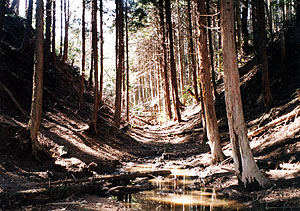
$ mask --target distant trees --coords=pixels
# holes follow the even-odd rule
[[[167,28],[167,32],[169,36],[169,42],[170,62],[171,78],[172,90],[172,94],[173,104],[175,116],[175,121],[176,119],[179,123],[181,120],[180,108],[179,110],[180,103],[178,93],[178,89],[176,73],[176,65],[174,56],[173,37],[173,31],[171,17],[170,0],[165,0],[165,8],[166,18]]]
[[[172,118],[171,107],[170,96],[169,85],[168,70],[167,55],[166,36],[165,28],[164,11],[164,5],[163,0],[159,0],[159,7],[160,25],[161,40],[161,44],[163,51],[163,60],[161,66],[162,64],[163,74],[163,79],[164,83],[163,84],[164,90],[164,94],[166,113],[170,119]]]
[[[55,65],[56,61],[56,0],[52,0],[52,15],[53,13],[52,21],[53,19],[52,24],[52,61]]]
[[[255,50],[257,54],[258,60],[262,74],[262,88],[263,100],[265,107],[266,110],[269,110],[273,100],[272,99],[269,76],[268,63],[267,49],[266,43],[267,45],[267,40],[265,25],[264,0],[252,0],[252,7],[253,13],[252,13],[254,36],[254,44]]]
[[[243,51],[247,56],[250,52],[249,45],[249,38],[248,21],[248,14],[249,4],[249,0],[241,0],[242,10],[241,26],[242,40],[243,38],[242,47]]]
[[[239,182],[243,184],[245,187],[266,186],[269,181],[259,170],[254,160],[247,135],[247,130],[244,118],[241,98],[239,76],[238,70],[234,29],[234,21],[233,0],[221,0],[221,28],[223,52],[224,78],[226,107],[228,120],[230,137],[232,146],[235,169]]]
[[[23,52],[27,46],[28,46],[32,30],[32,18],[33,4],[33,0],[29,0],[29,4],[27,10],[26,23],[25,28],[25,32],[21,47],[20,48],[21,52]]]
[[[51,18],[52,4],[52,0],[47,0],[46,3],[46,33],[44,51],[44,67],[45,71],[47,71],[49,70],[50,62],[50,58],[51,40]]]
[[[197,76],[196,61],[196,57],[194,49],[193,35],[192,18],[191,4],[191,0],[187,0],[188,10],[188,15],[189,33],[189,43],[188,43],[190,54],[191,52],[190,58],[191,56],[191,70],[193,77],[193,85],[196,102],[199,103],[198,85]]]
[[[82,30],[81,32],[82,36],[82,40],[81,47],[82,47],[81,51],[82,55],[81,64],[81,74],[80,85],[79,102],[79,107],[82,108],[83,106],[83,98],[84,90],[85,72],[85,62],[86,54],[85,35],[86,31],[85,29],[86,25],[85,20],[85,0],[82,0]]]
[[[60,10],[61,8],[60,13],[60,42],[59,53],[61,57],[62,55],[63,49],[62,51],[63,45],[63,7],[64,1],[67,1],[65,0],[61,0],[60,3]]]
[[[43,85],[43,71],[44,65],[43,67],[44,61],[44,45],[43,47],[44,41],[43,36],[44,24],[43,20],[44,14],[44,7],[43,0],[37,0],[36,11],[36,20],[35,43],[34,64],[33,83],[32,102],[31,107],[30,118],[28,123],[28,127],[30,132],[30,137],[32,144],[33,152],[35,153],[41,149],[40,144],[37,137],[41,121],[42,115],[42,107]]]

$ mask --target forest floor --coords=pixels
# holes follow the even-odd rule
[[[242,96],[250,143],[255,158],[261,170],[274,182],[273,186],[257,191],[245,190],[238,186],[232,159],[226,114],[222,80],[218,81],[218,91],[220,95],[216,101],[216,107],[223,151],[228,158],[220,165],[210,165],[211,154],[208,143],[202,140],[202,127],[199,105],[186,107],[182,114],[183,121],[179,123],[171,121],[160,125],[146,124],[133,116],[130,124],[123,122],[120,130],[114,127],[112,119],[113,109],[109,101],[105,101],[100,107],[98,122],[98,135],[91,134],[88,129],[93,99],[89,89],[85,94],[85,107],[79,111],[77,98],[79,79],[77,70],[69,64],[63,64],[57,61],[44,76],[44,94],[43,117],[39,139],[47,153],[38,155],[38,161],[31,153],[31,147],[26,129],[31,100],[32,74],[32,49],[23,54],[19,52],[18,47],[21,41],[17,34],[22,34],[21,24],[15,24],[23,21],[12,17],[6,17],[12,19],[6,22],[5,37],[0,44],[0,143],[0,210],[135,210],[112,198],[115,186],[125,186],[129,184],[116,184],[115,180],[94,184],[91,178],[114,177],[126,171],[131,167],[144,167],[152,172],[164,169],[183,169],[192,172],[197,176],[189,188],[196,190],[204,188],[213,188],[225,198],[239,201],[244,209],[254,210],[281,209],[300,210],[300,97],[295,90],[300,87],[300,32],[295,29],[286,29],[286,57],[282,59],[279,39],[269,46],[269,64],[272,90],[274,101],[273,108],[265,112],[261,97],[261,74],[253,57],[240,66]],[[130,171],[140,171],[142,169],[134,168]],[[21,109],[13,99],[20,103]],[[69,186],[69,182],[78,186]],[[40,194],[47,189],[47,194]],[[24,114],[19,110],[24,110]]]

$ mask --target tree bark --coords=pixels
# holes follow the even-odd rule
[[[167,55],[166,38],[165,26],[164,15],[164,5],[163,0],[159,0],[159,10],[161,34],[161,43],[163,51],[163,61],[162,65],[163,69],[164,90],[165,105],[166,113],[170,120],[172,117],[171,107],[170,96],[169,86],[168,71]]]
[[[118,59],[117,63],[116,80],[116,91],[115,108],[114,121],[117,127],[121,126],[120,125],[121,115],[122,91],[122,76],[124,64],[124,41],[123,12],[123,1],[116,1],[117,9],[117,18],[116,16],[117,22],[116,26],[118,29],[118,42],[117,47]]]
[[[215,99],[216,97],[217,99],[219,95],[217,91],[216,85],[216,81],[214,65],[214,54],[213,43],[212,36],[212,32],[209,28],[208,33],[209,43],[210,61],[211,70],[212,82]],[[207,20],[208,26],[211,26],[212,24],[210,15],[209,4],[209,0],[206,0],[206,10],[208,17],[207,15]]]
[[[64,45],[63,60],[64,64],[68,59],[68,39],[69,23],[69,16],[70,18],[69,9],[70,5],[69,4],[69,0],[65,0],[64,3],[65,22],[65,28]],[[68,1],[68,3],[65,2]]]
[[[103,80],[104,62],[103,47],[104,43],[103,32],[103,0],[100,0],[100,85],[99,102],[101,102],[103,97]]]
[[[32,142],[32,146],[34,154],[41,149],[40,144],[37,137],[41,121],[42,115],[42,107],[43,85],[43,78],[44,50],[43,44],[44,44],[43,34],[44,26],[43,20],[44,8],[43,0],[37,0],[36,13],[36,21],[35,44],[35,51],[33,79],[33,85],[32,100],[30,118],[28,123],[28,127],[30,132],[30,138]]]
[[[63,4],[64,4],[63,2],[67,0],[61,0],[60,4],[61,3],[60,7],[61,5],[61,18],[60,16],[61,21],[61,25],[60,38],[60,55],[62,58],[62,54],[63,40]]]
[[[178,32],[178,42],[179,54],[180,72],[180,77],[181,81],[180,85],[182,97],[184,100],[185,102],[185,97],[184,96],[185,92],[185,88],[184,86],[185,82],[184,59],[184,52],[182,40],[181,25],[182,24],[181,19],[180,9],[179,4],[179,0],[177,0],[177,12],[178,24],[177,28]],[[184,102],[183,102],[184,105],[186,103]]]
[[[50,59],[50,48],[51,42],[50,44],[51,36],[51,0],[47,0],[46,5],[46,36],[45,40],[44,55],[44,70],[46,73],[49,69],[50,63],[49,65]]]
[[[179,106],[180,102],[179,101],[178,92],[178,88],[176,74],[176,67],[174,55],[173,38],[173,33],[171,17],[170,0],[165,0],[165,6],[167,29],[169,37],[169,44],[170,58],[171,74],[172,94],[173,103],[175,114],[175,119],[173,120],[180,122],[181,120],[181,116]]]
[[[29,5],[28,5],[26,21],[25,32],[21,47],[20,48],[21,52],[25,52],[24,51],[29,44],[29,42],[32,30],[32,20],[33,4],[33,0],[29,0]]]
[[[267,110],[269,110],[272,103],[272,97],[269,76],[268,63],[268,59],[266,47],[266,40],[265,19],[264,4],[264,0],[252,0],[253,16],[253,29],[255,33],[254,38],[254,43],[255,49],[257,54],[258,62],[261,66],[262,76],[262,87],[263,99],[266,111]]]
[[[187,1],[188,5],[188,13],[189,31],[189,47],[191,58],[191,69],[193,77],[193,85],[196,102],[199,103],[198,85],[197,84],[197,72],[196,67],[195,54],[194,50],[193,35],[192,30],[193,30],[192,26],[192,22],[191,5],[191,1],[189,0]]]
[[[90,70],[88,82],[88,86],[91,87],[92,87],[93,83],[93,67],[94,59],[93,52],[91,52],[91,57]]]
[[[94,68],[94,103],[92,117],[91,126],[90,128],[93,133],[97,134],[97,127],[98,107],[98,50],[97,46],[98,42],[97,33],[97,0],[92,0],[92,52],[94,59],[94,63],[92,64]]]
[[[86,26],[85,19],[85,0],[82,0],[82,50],[81,71],[80,91],[79,98],[79,108],[82,109],[83,107],[84,100],[83,99],[84,90],[85,72],[85,58],[86,54],[85,43],[85,24]]]
[[[126,0],[126,8],[125,17],[126,39],[126,77],[127,75],[126,80],[126,113],[127,121],[129,122],[130,118],[129,120],[129,39],[128,34],[129,36],[128,29],[128,0]]]
[[[205,120],[206,120],[207,135],[209,140],[212,154],[212,164],[217,163],[224,160],[225,156],[224,156],[220,142],[220,138],[217,121],[214,102],[212,92],[211,78],[209,68],[208,56],[207,41],[207,33],[205,28],[205,24],[207,23],[205,6],[205,2],[201,0],[198,0],[197,3],[198,19],[199,17],[198,28],[198,43],[199,47],[198,48],[200,60],[200,77],[204,107]]]
[[[52,7],[53,5],[53,16],[52,31],[52,60],[53,64],[56,64],[56,0],[52,0],[53,4]]]
[[[202,112],[200,113],[201,117],[202,124],[203,130],[202,143],[205,143],[209,141],[208,138],[207,133],[207,129],[205,115],[205,110],[203,98],[203,94],[201,84],[200,85],[200,108]]]
[[[267,185],[269,181],[259,170],[254,160],[247,136],[247,131],[244,118],[241,98],[240,89],[240,84],[238,71],[237,58],[235,47],[234,30],[234,21],[233,0],[221,0],[221,22],[222,41],[224,60],[223,58],[224,71],[225,98],[228,122],[233,154],[233,158],[235,166],[235,170],[240,183],[243,183],[246,188],[250,187],[254,187],[258,185],[263,187]]]

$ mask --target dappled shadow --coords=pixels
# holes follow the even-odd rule
[[[288,139],[278,142],[273,143],[270,139],[270,143],[265,145],[261,145],[253,149],[253,153],[255,157],[264,156],[266,157],[264,158],[276,158],[276,160],[285,161],[287,162],[291,157],[297,155],[297,158],[300,154],[300,149],[293,147],[292,146],[300,141],[300,138],[297,138],[293,139]]]

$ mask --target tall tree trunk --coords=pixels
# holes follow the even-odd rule
[[[227,115],[230,135],[233,153],[233,158],[237,175],[240,183],[243,183],[245,187],[253,187],[253,185],[266,186],[268,182],[267,178],[260,172],[254,160],[247,136],[247,131],[243,113],[243,111],[240,90],[240,82],[238,70],[236,50],[235,51],[234,26],[234,21],[233,0],[221,0],[221,19],[222,23],[221,26],[222,36],[224,73],[225,96]]]
[[[184,64],[184,52],[182,40],[181,27],[181,16],[180,11],[179,0],[177,0],[177,13],[178,25],[177,23],[178,37],[179,58],[180,68],[180,86],[182,97],[184,100],[185,101],[184,92],[185,94],[185,89],[184,85],[185,81]],[[184,102],[183,102],[184,105],[186,103]]]
[[[43,85],[43,71],[44,57],[43,53],[44,53],[43,47],[44,43],[43,35],[44,25],[43,21],[44,7],[43,0],[37,0],[36,13],[36,20],[35,43],[35,51],[33,79],[32,102],[31,107],[30,118],[28,123],[28,127],[30,132],[30,138],[32,142],[33,153],[35,153],[42,148],[41,147],[37,137],[41,121],[42,115],[42,107]]]
[[[249,45],[249,39],[248,22],[248,14],[249,0],[241,0],[242,6],[242,15],[241,22],[242,26],[241,27],[242,33],[242,37],[243,41],[242,46],[243,51],[247,56],[250,52]]]
[[[193,76],[193,85],[196,102],[199,103],[198,85],[197,84],[197,72],[196,67],[195,54],[194,50],[193,35],[192,30],[193,30],[192,26],[192,22],[191,5],[191,1],[189,0],[187,1],[188,5],[188,13],[189,31],[189,49],[191,57],[191,69]]]
[[[205,116],[205,110],[203,98],[203,94],[201,84],[199,85],[200,91],[200,104],[201,114],[200,112],[202,124],[203,130],[202,143],[205,143],[209,141],[208,139],[207,132],[207,128]]]
[[[17,1],[16,9],[16,13],[19,17],[20,13],[20,0]]]
[[[115,108],[114,121],[117,127],[121,126],[120,125],[121,115],[122,91],[122,76],[124,64],[124,41],[123,12],[123,1],[116,1],[117,9],[117,18],[116,16],[117,22],[116,27],[118,27],[118,41],[117,46],[118,58],[116,76],[116,91]]]
[[[129,120],[129,39],[128,34],[129,36],[128,29],[128,0],[126,0],[126,6],[125,19],[126,37],[126,77],[127,75],[126,80],[126,113],[127,121],[129,122],[130,118]]]
[[[81,110],[83,107],[83,98],[84,90],[85,72],[85,58],[86,54],[85,43],[85,24],[86,26],[85,19],[85,9],[86,5],[85,4],[85,0],[82,0],[82,57],[81,64],[82,62],[81,71],[81,76],[80,87],[79,102],[79,106]]]
[[[11,4],[10,11],[13,12],[15,12],[18,16],[19,14],[19,8],[20,0],[13,0]]]
[[[46,5],[46,35],[44,51],[44,70],[46,73],[49,69],[50,63],[49,65],[50,59],[50,48],[51,42],[50,44],[51,36],[51,0],[47,0]]]
[[[270,0],[267,0],[267,3],[265,5],[267,15],[269,28],[270,38],[272,41],[273,39],[273,30],[272,15],[272,9],[270,7]]]
[[[197,3],[198,19],[199,17],[198,28],[198,43],[199,47],[198,48],[200,60],[200,76],[201,86],[203,94],[204,111],[206,123],[207,130],[207,134],[210,144],[212,155],[212,163],[217,163],[221,161],[225,158],[224,154],[223,154],[220,142],[220,138],[217,121],[214,102],[212,92],[211,78],[209,69],[209,65],[207,43],[207,33],[205,28],[205,24],[207,23],[205,6],[205,2],[201,0],[198,0]]]
[[[25,28],[25,32],[21,47],[20,48],[21,52],[25,52],[24,51],[29,44],[29,42],[32,30],[32,20],[33,4],[33,0],[29,0],[29,5],[27,11],[26,24]]]
[[[170,0],[165,0],[165,7],[166,17],[167,29],[169,37],[169,43],[170,59],[171,73],[172,93],[173,104],[175,113],[175,119],[173,120],[180,122],[181,120],[181,116],[179,106],[178,88],[176,74],[176,67],[174,55],[173,38],[173,31],[172,26],[171,15]]]
[[[56,64],[56,0],[52,0],[53,4],[53,16],[52,31],[52,60],[53,64]]]
[[[2,38],[3,30],[3,26],[5,14],[5,8],[6,0],[2,0],[0,3],[0,41]]]
[[[221,32],[216,33],[218,34],[218,43],[217,45],[219,50],[218,53],[218,67],[220,72],[221,72],[222,64],[221,59],[223,59],[222,56],[222,51],[219,49],[222,49],[221,36]],[[217,25],[219,29],[221,26],[221,21],[220,14],[219,14],[217,20]],[[220,0],[218,0],[218,2],[217,7],[219,12],[220,12]],[[219,74],[220,76],[222,75],[220,74]]]
[[[94,65],[93,67],[94,60],[94,56],[92,51],[91,54],[91,60],[90,69],[88,82],[88,86],[91,87],[93,86],[93,73]]]
[[[165,103],[166,113],[171,120],[172,116],[171,107],[170,97],[168,71],[167,55],[166,36],[165,28],[164,13],[164,5],[163,0],[159,0],[159,8],[160,23],[161,39],[161,43],[163,51],[163,64],[162,62],[163,72],[164,89],[164,93]]]
[[[216,81],[214,65],[214,53],[213,44],[212,35],[212,31],[209,29],[208,31],[209,45],[210,58],[212,82],[214,94],[215,98],[218,98],[218,93],[216,87]],[[212,23],[210,13],[209,4],[209,0],[206,0],[206,10],[208,17],[207,15],[207,20],[208,26],[212,26]]]
[[[64,4],[65,20],[65,28],[64,45],[63,60],[64,64],[68,59],[68,39],[69,23],[69,16],[70,18],[69,9],[70,5],[69,4],[69,0],[65,0]],[[67,3],[65,2],[68,1]]]
[[[60,4],[61,8],[61,18],[60,16],[61,21],[61,25],[60,38],[60,55],[62,59],[63,53],[62,55],[63,51],[62,53],[63,41],[63,7],[64,1],[67,1],[65,0],[61,0],[61,6]]]
[[[97,46],[98,42],[97,33],[97,0],[92,0],[92,45],[92,50],[94,59],[94,63],[92,64],[94,67],[94,105],[93,109],[91,125],[90,129],[96,134],[97,134],[97,127],[98,107],[98,50]]]
[[[262,76],[262,87],[263,99],[266,111],[267,110],[269,110],[273,100],[272,99],[269,76],[268,63],[268,58],[266,48],[266,38],[265,21],[264,4],[264,0],[252,0],[253,16],[253,29],[255,32],[254,39],[254,43],[255,49],[257,54],[258,62],[261,66]]]
[[[103,0],[100,0],[100,89],[99,98],[99,102],[101,102],[103,97],[103,80],[104,62],[104,58],[103,51],[104,51],[103,47],[104,43],[103,32]]]

